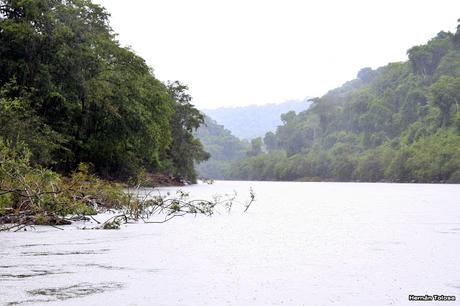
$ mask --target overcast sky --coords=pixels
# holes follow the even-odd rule
[[[390,62],[407,60],[406,50],[412,46],[424,43],[442,30],[454,32],[460,13],[460,0],[387,0],[383,1],[355,0],[282,1],[254,0],[94,0],[107,8],[112,15],[111,24],[122,45],[129,46],[146,60],[160,80],[179,80],[188,85],[196,106],[201,109],[225,106],[236,106],[280,102],[290,99],[301,99],[307,96],[319,96],[355,77],[359,69],[368,66],[376,68]]]

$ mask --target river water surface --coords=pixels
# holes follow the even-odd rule
[[[414,304],[407,299],[409,295],[455,295],[459,304],[460,296],[460,185],[249,182],[218,182],[212,185],[202,184],[181,188],[197,198],[209,198],[216,194],[237,192],[241,202],[248,199],[251,186],[257,199],[245,215],[237,204],[229,215],[224,209],[213,217],[189,217],[177,218],[165,224],[133,224],[114,231],[80,230],[74,225],[61,231],[50,228],[38,228],[34,231],[15,233],[0,233],[0,305],[324,305],[389,305]],[[163,187],[163,192],[176,190]]]

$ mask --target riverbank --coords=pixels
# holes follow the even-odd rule
[[[162,173],[147,173],[145,176],[141,185],[144,187],[178,187],[188,185],[192,184],[183,178],[183,177],[170,174]]]

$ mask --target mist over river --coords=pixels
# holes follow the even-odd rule
[[[211,199],[213,195],[237,192],[239,201],[249,200],[249,188],[253,188],[256,200],[245,214],[237,203],[230,214],[223,210],[211,217],[182,217],[163,224],[136,224],[124,226],[119,230],[78,230],[75,224],[62,231],[47,227],[37,227],[35,231],[12,233],[0,233],[0,305],[330,305],[413,305],[408,295],[437,295],[456,296],[458,304],[460,296],[460,185],[332,183],[256,182],[219,181],[212,185],[202,184],[180,188],[195,198]],[[178,188],[162,188],[161,192],[173,192]]]

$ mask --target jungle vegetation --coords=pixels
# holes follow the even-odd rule
[[[164,84],[155,78],[153,71],[144,60],[129,49],[120,46],[109,24],[109,14],[101,7],[88,0],[25,0],[21,1],[0,0],[0,135],[6,143],[23,142],[31,151],[31,162],[64,173],[74,170],[80,162],[91,164],[96,172],[103,177],[124,179],[136,175],[140,170],[172,172],[191,180],[195,179],[193,163],[209,157],[192,133],[203,121],[203,116],[191,105],[191,98],[187,93],[187,87],[178,82]]]
[[[210,153],[210,158],[206,161],[201,163],[196,166],[197,173],[201,178],[224,179],[225,175],[229,171],[233,161],[239,160],[245,157],[250,147],[249,142],[240,140],[240,139],[232,134],[232,132],[220,125],[214,120],[204,114],[204,124],[199,127],[196,131],[196,136],[202,143],[205,150]]]
[[[357,78],[315,100],[308,110],[299,113],[289,112],[281,116],[283,124],[278,127],[275,133],[268,132],[263,139],[263,150],[257,149],[261,146],[260,139],[253,144],[250,154],[244,158],[233,162],[222,176],[229,179],[264,180],[349,181],[433,182],[460,183],[460,24],[455,33],[441,32],[425,44],[407,50],[408,61],[392,63],[377,69],[365,68],[360,70]]]
[[[33,215],[44,215],[48,212],[58,213],[81,213],[91,208],[90,202],[117,206],[123,198],[120,187],[107,182],[95,181],[92,174],[104,179],[128,182],[150,172],[179,176],[190,182],[196,182],[194,164],[210,157],[193,133],[203,123],[204,117],[192,104],[186,86],[177,81],[164,84],[156,79],[152,69],[133,51],[120,45],[109,23],[109,12],[88,0],[0,0],[0,213],[25,211]],[[89,189],[85,186],[91,182],[96,187]]]

